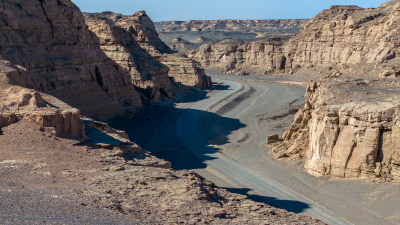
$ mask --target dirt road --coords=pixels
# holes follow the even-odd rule
[[[267,155],[267,150],[263,144],[266,136],[277,133],[281,135],[290,124],[297,109],[303,106],[304,87],[274,83],[243,81],[241,77],[214,75],[213,79],[216,83],[217,90],[201,94],[189,99],[184,99],[173,105],[166,103],[148,109],[144,114],[151,113],[152,120],[138,120],[129,126],[136,128],[129,130],[131,139],[156,155],[171,162],[175,169],[190,169],[194,170],[220,187],[224,187],[233,192],[244,194],[252,199],[294,212],[308,215],[331,224],[397,224],[400,220],[400,213],[398,213],[400,184],[375,184],[365,180],[334,180],[327,177],[317,178],[305,173],[299,163],[288,163],[274,160]]]

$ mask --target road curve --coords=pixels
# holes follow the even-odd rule
[[[228,85],[229,89],[218,93],[205,100],[193,104],[189,109],[196,109],[190,112],[188,111],[183,112],[178,119],[175,128],[177,135],[187,150],[196,157],[208,166],[200,171],[196,171],[210,180],[217,179],[221,180],[225,183],[234,188],[243,188],[251,190],[251,194],[275,199],[279,201],[298,202],[305,203],[309,207],[303,210],[302,214],[308,215],[315,218],[330,224],[349,224],[351,223],[338,216],[328,209],[322,206],[310,199],[294,191],[290,188],[270,178],[240,164],[208,147],[203,138],[198,132],[197,126],[197,122],[204,112],[234,95],[238,95],[246,89],[243,84],[236,82],[212,78],[214,81]],[[212,174],[212,179],[208,178],[206,174]],[[212,160],[209,160],[211,156]]]

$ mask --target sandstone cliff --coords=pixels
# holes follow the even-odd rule
[[[209,68],[217,68],[222,73],[234,73],[244,75],[256,73],[263,73],[280,69],[285,66],[283,56],[276,53],[282,52],[281,47],[284,43],[278,38],[271,38],[270,40],[247,43],[236,41],[225,40],[220,42],[209,44],[204,44],[197,49],[187,54],[197,61],[201,62],[204,67]]]
[[[398,66],[399,42],[399,14],[400,5],[399,1],[390,1],[375,9],[365,9],[354,6],[333,6],[329,9],[323,11],[312,19],[280,48],[264,48],[265,43],[238,44],[234,43],[229,44],[225,43],[207,44],[192,52],[189,55],[203,64],[207,67],[215,67],[220,68],[222,72],[236,73],[248,67],[253,68],[258,72],[270,73],[277,72],[291,72],[317,67],[334,69],[335,73],[341,74],[345,72],[368,73],[372,71],[379,72],[381,76],[396,76],[400,74],[400,70]],[[261,58],[267,62],[275,62],[260,66],[256,58]],[[363,64],[364,69],[353,69],[356,64]],[[210,55],[209,59],[203,55]],[[249,48],[252,44],[253,48]]]
[[[172,98],[172,83],[168,77],[168,73],[169,69],[164,65],[155,60],[150,54],[140,47],[132,35],[120,27],[115,25],[112,21],[105,17],[102,17],[101,14],[86,14],[86,23],[91,31],[95,33],[99,39],[101,48],[109,58],[116,62],[130,73],[134,85],[146,98],[159,101],[165,98]]]
[[[333,6],[329,9],[322,12],[315,17],[285,45],[285,52],[286,60],[285,67],[287,71],[317,66],[331,67],[337,65],[341,67],[351,66],[362,63],[369,64],[372,66],[383,65],[391,66],[398,63],[392,63],[398,61],[397,57],[399,50],[399,41],[398,36],[399,32],[400,12],[400,5],[399,1],[390,1],[375,9],[365,9],[354,6]],[[374,68],[379,70],[382,68]]]
[[[1,60],[0,63],[0,135],[1,133],[1,128],[23,120],[29,120],[33,121],[39,125],[41,129],[47,129],[55,135],[58,136],[66,136],[76,138],[85,138],[83,123],[80,118],[80,111],[68,105],[52,96],[48,95],[29,89],[14,85],[10,85],[10,79],[21,78],[25,72],[18,67],[7,61]],[[29,80],[24,81],[29,83]]]
[[[130,80],[129,74],[104,54],[100,48],[98,41],[95,37],[87,28],[80,10],[70,0],[46,1],[24,1],[14,0],[0,3],[1,16],[0,20],[1,32],[0,30],[1,48],[0,54],[2,58],[24,68],[26,77],[22,79],[11,77],[10,81],[14,84],[25,86],[50,94],[81,110],[84,115],[105,118],[120,113],[133,110],[141,106],[141,101]]]
[[[380,177],[386,179],[400,179],[400,149],[398,141],[400,133],[399,125],[400,107],[400,94],[397,90],[400,85],[389,80],[363,80],[338,79],[310,83],[305,97],[306,103],[305,107],[297,113],[293,123],[289,129],[282,137],[283,141],[276,143],[270,140],[271,153],[278,158],[287,157],[294,159],[304,158],[306,171],[316,176],[327,175],[344,178],[373,177]]]
[[[327,175],[344,178],[373,177],[398,180],[400,176],[400,153],[398,143],[398,122],[400,102],[398,88],[400,83],[394,78],[400,74],[398,64],[399,43],[400,1],[390,1],[375,9],[364,9],[354,6],[333,6],[328,10],[322,12],[310,21],[304,28],[285,44],[283,54],[285,58],[284,69],[288,72],[300,70],[312,72],[311,68],[317,67],[323,70],[321,80],[310,84],[305,97],[306,103],[305,107],[297,113],[294,122],[288,131],[282,136],[282,142],[270,136],[267,141],[271,148],[271,153],[278,158],[287,157],[294,159],[304,159],[306,171],[316,176]]]
[[[252,32],[257,33],[257,32],[280,33],[292,33],[296,32],[308,22],[308,19],[297,19],[287,20],[284,19],[280,20],[200,20],[178,21],[167,21],[159,22],[155,23],[158,32],[175,32],[200,31],[205,32],[209,31],[216,32],[239,32],[248,33]]]
[[[135,40],[140,47],[148,52],[152,56],[161,63],[168,66],[169,69],[168,76],[174,79],[175,81],[187,86],[193,86],[201,88],[206,88],[211,86],[211,80],[205,73],[200,64],[189,58],[184,55],[181,55],[173,52],[165,43],[161,41],[156,31],[154,24],[144,11],[140,11],[131,16],[125,16],[108,12],[97,14],[86,14],[88,18],[94,19],[95,17],[100,18],[107,19],[113,23],[117,29],[122,29]],[[120,53],[114,53],[114,55],[108,54],[113,60],[120,61],[114,56]],[[98,29],[91,29],[101,37],[102,35]],[[89,21],[88,24],[90,28],[94,23]],[[120,51],[124,52],[124,50],[117,49],[113,51]],[[108,47],[101,47],[104,49]]]

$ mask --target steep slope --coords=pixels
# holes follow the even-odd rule
[[[52,95],[81,110],[84,115],[93,117],[106,118],[113,115],[135,110],[141,106],[140,98],[133,86],[128,73],[105,55],[99,46],[98,39],[87,29],[81,11],[69,0],[45,1],[36,0],[30,1],[11,0],[0,3],[0,36],[1,58],[21,67],[26,71],[23,78],[11,76],[8,80],[13,84],[20,85],[35,89]]]
[[[226,40],[210,44],[205,44],[193,51],[189,52],[189,57],[201,62],[204,67],[209,68],[217,68],[222,73],[234,73],[244,75],[256,73],[264,73],[280,69],[284,64],[282,66],[283,56],[276,54],[281,51],[281,47],[283,43],[280,38],[272,38],[268,40],[248,43]]]
[[[205,75],[205,71],[200,66],[197,62],[183,55],[175,53],[166,45],[160,39],[155,29],[154,24],[144,11],[140,11],[131,16],[125,16],[118,14],[107,12],[96,14],[87,14],[87,18],[107,18],[115,24],[115,26],[122,28],[124,30],[135,39],[139,46],[148,52],[152,56],[161,63],[167,65],[169,69],[168,76],[173,78],[175,81],[187,86],[193,86],[201,88],[206,88],[211,86],[211,79]]]
[[[139,46],[133,36],[120,27],[115,25],[110,19],[99,14],[86,14],[86,23],[91,31],[95,33],[99,39],[101,48],[109,58],[116,62],[130,73],[134,85],[146,98],[159,101],[165,98],[172,98],[172,84],[168,77],[169,68],[160,63],[156,60],[147,52]]]
[[[257,33],[257,32],[280,33],[292,33],[296,32],[309,21],[306,19],[297,19],[287,20],[284,19],[280,20],[200,20],[178,21],[164,21],[155,23],[156,27],[159,32],[178,32],[197,31],[208,32],[206,31],[219,32],[244,32],[248,33],[252,32]]]
[[[322,68],[323,76],[320,81],[311,83],[307,89],[305,108],[298,112],[292,125],[282,138],[283,142],[276,143],[271,136],[267,141],[271,148],[271,153],[278,158],[287,157],[294,159],[304,159],[306,171],[316,176],[331,175],[335,177],[348,178],[368,177],[389,180],[400,180],[400,149],[398,145],[398,123],[400,103],[400,84],[396,77],[399,73],[398,61],[400,30],[398,26],[400,22],[400,1],[390,1],[375,9],[364,9],[354,6],[333,6],[317,15],[305,28],[291,39],[285,46],[287,57],[285,67],[286,71],[301,70],[312,72],[309,68],[316,67]]]
[[[363,9],[356,6],[333,6],[329,9],[322,12],[315,17],[285,45],[286,56],[287,58],[285,66],[286,70],[294,70],[312,66],[323,66],[328,67],[336,65],[344,67],[362,63],[371,64],[372,67],[378,65],[389,65],[394,61],[398,61],[397,57],[399,49],[399,29],[400,15],[399,13],[400,5],[398,1],[392,1],[384,4],[378,8],[374,9]]]

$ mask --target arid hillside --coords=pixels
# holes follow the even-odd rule
[[[282,71],[296,72],[304,74],[318,74],[319,78],[315,81],[309,84],[305,98],[306,104],[303,109],[298,112],[292,127],[282,136],[283,142],[267,141],[271,144],[272,154],[279,158],[288,157],[294,159],[305,159],[305,169],[310,173],[318,176],[327,175],[344,178],[370,177],[386,180],[399,180],[400,153],[397,141],[399,109],[400,105],[400,84],[398,80],[399,43],[400,1],[390,1],[375,9],[364,9],[354,6],[333,6],[329,9],[322,12],[314,18],[298,33],[283,46],[285,61]]]

